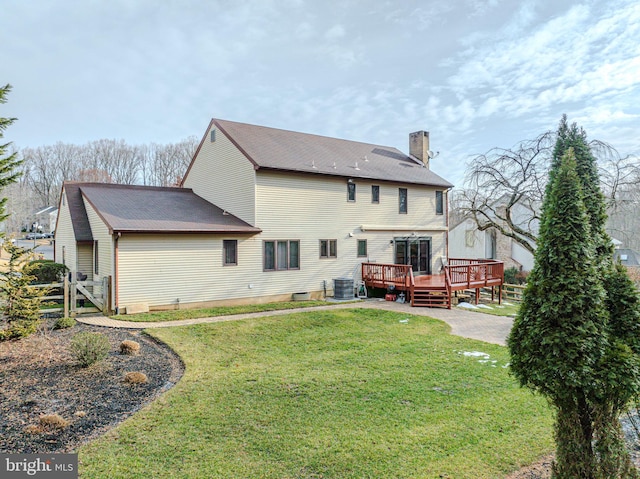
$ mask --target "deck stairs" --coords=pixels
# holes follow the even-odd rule
[[[446,286],[432,286],[426,287],[414,286],[411,301],[412,306],[421,307],[434,307],[451,309],[451,295]]]
[[[501,298],[501,286],[504,280],[504,266],[502,262],[489,259],[456,259],[451,258],[447,261],[443,260],[443,273],[438,275],[424,275],[414,276],[411,265],[370,263],[362,263],[362,280],[367,287],[380,288],[392,288],[397,291],[406,292],[410,298],[412,306],[423,307],[434,307],[451,309],[452,303],[451,294],[456,291],[475,290],[476,302],[481,288],[491,287],[493,297],[493,288],[498,287],[499,302]]]

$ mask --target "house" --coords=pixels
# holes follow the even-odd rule
[[[614,251],[614,260],[621,263],[623,265],[629,267],[640,267],[640,254],[632,249],[616,247]]]
[[[452,185],[429,169],[429,133],[422,131],[410,134],[409,155],[389,147],[215,119],[211,121],[179,188],[159,188],[93,183],[64,183],[61,198],[55,245],[56,260],[67,264],[71,269],[98,278],[111,277],[111,308],[123,311],[133,304],[146,303],[153,309],[290,300],[293,293],[306,292],[317,298],[332,294],[334,278],[359,278],[361,262],[412,264],[414,272],[426,274],[439,270],[447,254],[447,195]]]
[[[471,259],[482,258],[496,259],[503,262],[506,269],[514,267],[521,271],[531,271],[534,264],[534,255],[520,243],[512,238],[501,233],[497,228],[493,227],[481,231],[474,220],[468,217],[463,217],[450,227],[449,242],[450,256],[460,258],[467,258]],[[531,205],[525,206],[517,202],[511,207],[510,214],[513,219],[514,224],[526,231],[530,231],[536,236],[538,229],[538,219],[533,219]],[[487,210],[487,215],[495,221],[499,222],[496,216],[503,215],[508,199],[503,196],[491,203]],[[535,249],[535,244],[531,243]]]
[[[449,250],[452,257],[475,259],[480,258],[496,259],[503,262],[506,269],[514,267],[521,271],[531,271],[534,263],[534,257],[532,253],[510,237],[504,235],[492,227],[483,231],[479,230],[474,220],[466,218],[450,229],[449,238]]]
[[[55,226],[57,220],[58,208],[51,206],[49,206],[34,212],[34,216],[35,220],[32,224],[30,230],[34,232],[39,232],[48,233],[52,232]]]

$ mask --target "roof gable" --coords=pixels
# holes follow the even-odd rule
[[[92,233],[85,206],[80,189],[82,183],[68,182],[64,182],[63,188],[69,211],[74,235],[77,242],[88,242],[93,241]]]

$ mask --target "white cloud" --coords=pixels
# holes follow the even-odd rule
[[[344,26],[337,24],[339,25],[335,25],[328,30],[327,31],[324,36],[327,40],[332,41],[334,41],[344,37],[346,32]]]

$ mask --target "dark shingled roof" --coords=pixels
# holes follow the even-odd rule
[[[213,119],[211,125],[227,136],[254,165],[255,169],[271,169],[354,178],[372,179],[449,188],[453,185],[424,166],[422,162],[403,153],[395,148],[265,127],[217,119]],[[203,141],[208,141],[208,132]]]
[[[89,242],[93,241],[92,232],[80,190],[82,183],[68,182],[64,182],[64,188],[66,199],[68,205],[75,237],[77,242]]]
[[[83,195],[88,203],[95,209],[112,233],[116,232],[155,233],[260,233],[260,229],[254,227],[201,198],[190,189],[178,188],[92,183],[83,183],[79,184],[69,183],[64,188],[74,187]],[[84,217],[80,219],[80,223],[86,222],[86,211]]]

